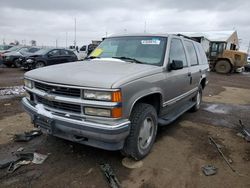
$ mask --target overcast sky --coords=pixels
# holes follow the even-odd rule
[[[74,37],[74,18],[76,18],[77,26],[77,45],[80,46],[89,42],[93,39],[99,39],[103,37],[107,34],[122,33],[135,33],[144,32],[146,21],[146,32],[155,33],[163,33],[179,31],[199,31],[222,30],[237,30],[240,39],[242,39],[240,45],[242,49],[247,49],[250,38],[250,19],[249,15],[250,5],[250,1],[246,0],[160,0],[156,1],[150,0],[76,0],[0,0],[0,44],[4,40],[8,43],[15,40],[28,44],[30,40],[35,39],[39,45],[54,45],[58,40],[58,45],[62,46],[66,46],[66,33],[68,33],[68,45],[73,45]]]

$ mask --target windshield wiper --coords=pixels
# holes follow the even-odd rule
[[[118,57],[120,56],[114,56],[116,57],[111,57],[114,58],[124,60],[132,61],[136,63],[143,64],[145,63],[143,62],[142,62],[134,58],[133,58],[122,56]]]

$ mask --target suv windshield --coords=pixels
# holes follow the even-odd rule
[[[149,64],[154,65],[161,66],[163,63],[164,56],[166,47],[167,39],[166,37],[162,37],[152,36],[151,37],[145,36],[146,37],[138,36],[139,37],[134,36],[132,37],[114,37],[105,39],[90,55],[89,58],[112,58],[123,59],[121,60],[137,63]]]

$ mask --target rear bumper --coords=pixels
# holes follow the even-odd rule
[[[123,148],[124,142],[129,133],[130,122],[125,120],[115,124],[110,125],[103,123],[105,124],[90,122],[83,120],[78,120],[52,114],[52,116],[43,115],[46,113],[42,115],[38,113],[38,109],[34,106],[25,98],[22,99],[22,104],[24,108],[28,113],[31,117],[32,121],[36,127],[40,128],[42,131],[55,136],[58,137],[75,142],[100,148],[108,150],[119,150]]]

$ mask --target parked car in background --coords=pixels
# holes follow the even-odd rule
[[[65,49],[58,49],[54,48],[56,49],[42,49],[33,54],[29,56],[26,56],[24,62],[23,60],[22,67],[25,69],[34,69],[46,66],[58,64],[62,63],[73,62],[78,60],[77,57],[73,51]]]
[[[3,53],[7,51],[12,47],[14,46],[12,45],[0,45],[0,53]]]
[[[2,64],[3,63],[2,58],[2,54],[6,53],[4,52],[8,52],[8,50],[12,47],[14,46],[12,45],[0,45],[0,64]]]
[[[2,54],[2,56],[3,64],[4,64],[8,67],[20,67],[20,65],[19,58],[25,55],[31,54],[39,50],[41,48],[36,47],[32,47],[22,46],[21,47],[15,46],[15,47],[12,51]]]
[[[25,88],[28,94],[22,100],[24,108],[30,115],[35,126],[49,134],[72,141],[109,150],[122,150],[124,154],[138,160],[142,159],[150,152],[156,137],[158,126],[168,125],[188,110],[197,111],[201,105],[203,90],[207,83],[207,71],[209,67],[206,55],[201,45],[195,41],[175,35],[156,35],[143,34],[137,35],[113,36],[105,39],[90,55],[84,62],[77,62],[58,66],[46,67],[25,73]]]
[[[247,64],[244,66],[245,70],[245,71],[250,72],[250,57],[248,57],[247,60]]]
[[[72,49],[77,56],[78,60],[84,60],[95,48],[99,45],[101,41],[98,43],[99,42],[95,43],[92,43],[88,45],[84,45],[79,49]]]

